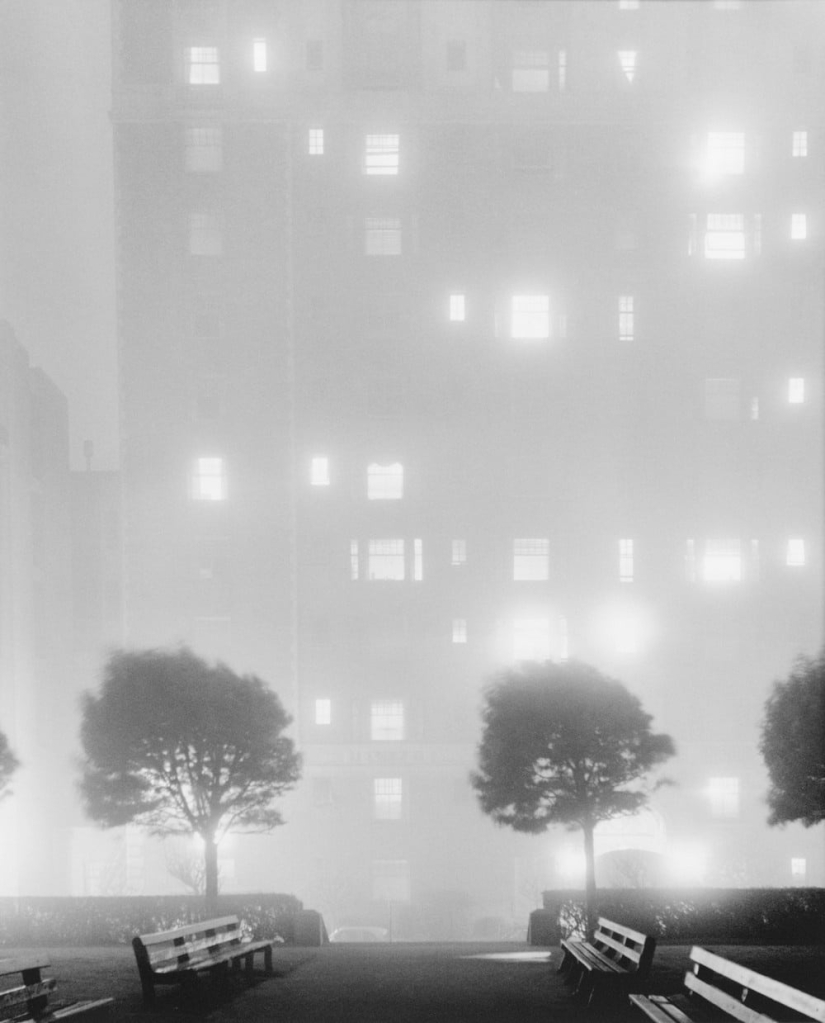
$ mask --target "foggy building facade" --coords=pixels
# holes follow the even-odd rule
[[[757,728],[771,681],[822,644],[822,352],[825,304],[821,7],[803,2],[430,2],[195,0],[164,4],[114,2],[114,100],[124,521],[124,636],[134,646],[181,643],[268,679],[290,709],[306,768],[281,830],[235,846],[225,875],[236,888],[290,890],[340,923],[404,914],[411,934],[435,904],[471,918],[517,916],[541,886],[576,882],[578,835],[523,839],[497,831],[481,816],[467,781],[478,736],[481,687],[492,671],[522,660],[580,658],[625,681],[678,745],[673,780],[644,819],[604,828],[600,848],[646,848],[682,865],[684,881],[723,884],[824,883],[820,838],[799,828],[768,830]]]

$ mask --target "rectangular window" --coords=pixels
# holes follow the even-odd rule
[[[327,725],[331,724],[331,700],[327,698],[320,698],[315,700],[315,724],[320,725]]]
[[[310,128],[308,131],[308,155],[324,155],[324,128]]]
[[[708,539],[705,543],[702,565],[702,579],[706,582],[738,582],[742,580],[742,563],[741,542],[737,537],[728,539]]]
[[[267,46],[266,39],[262,37],[258,37],[253,40],[253,70],[257,73],[265,73],[267,70]]]
[[[755,396],[751,398],[750,409],[750,418],[753,422],[759,420],[760,416],[759,398]]]
[[[737,817],[739,813],[740,797],[739,779],[735,777],[714,777],[709,780],[707,792],[710,803],[711,812],[714,817],[731,819]]]
[[[372,896],[375,901],[390,903],[406,903],[410,901],[410,873],[408,860],[375,860],[372,865]]]
[[[805,400],[805,383],[804,378],[790,378],[788,381],[788,402],[792,404],[802,404]]]
[[[401,254],[401,223],[399,218],[387,217],[382,218],[368,217],[365,222],[365,254],[369,256],[396,256]]]
[[[352,581],[358,581],[359,577],[359,548],[358,541],[354,539],[350,541],[350,577]]]
[[[639,7],[639,0],[618,0],[620,10],[637,10]]]
[[[370,580],[375,581],[387,580],[392,581],[403,581],[405,577],[405,543],[403,539],[370,539],[368,557],[369,557],[368,574]]]
[[[635,334],[635,322],[634,297],[630,295],[619,296],[618,305],[618,319],[619,341],[633,341]]]
[[[550,624],[548,618],[532,618],[528,619],[518,619],[514,621],[513,653],[515,661],[545,661],[551,657]]]
[[[452,624],[452,642],[455,644],[467,644],[467,623],[466,619],[453,619]]]
[[[791,236],[792,240],[803,240],[807,238],[807,216],[803,213],[796,213],[791,215]]]
[[[788,539],[786,550],[786,565],[793,567],[800,567],[805,565],[806,556],[805,555],[805,544],[803,538],[796,537]]]
[[[567,83],[567,51],[563,49],[558,52],[558,64],[557,68],[558,76],[558,86],[559,92],[565,92]]]
[[[708,214],[704,246],[704,254],[706,258],[730,260],[745,258],[745,239],[744,218],[743,214]]]
[[[465,70],[467,65],[466,56],[466,40],[448,40],[446,46],[446,58],[447,70],[451,72],[461,72]]]
[[[619,539],[619,578],[621,582],[632,582],[634,579],[634,543],[633,539],[625,538]]]
[[[198,457],[194,463],[191,480],[191,495],[194,500],[207,501],[221,501],[227,498],[227,485],[224,461],[221,457]]]
[[[792,157],[799,158],[807,157],[808,153],[808,134],[807,130],[795,130],[792,135]]]
[[[364,171],[368,175],[397,175],[399,170],[399,134],[368,134],[366,138]]]
[[[740,398],[740,381],[736,378],[707,378],[704,383],[704,414],[706,419],[721,421],[734,421],[739,418]]]
[[[422,539],[413,539],[413,581],[423,581],[423,543]]]
[[[368,466],[367,473],[367,493],[368,499],[373,500],[401,499],[403,495],[403,466],[399,463],[384,465],[373,463]]]
[[[454,293],[449,296],[449,319],[453,322],[463,322],[465,319],[465,295],[460,293]]]
[[[220,172],[223,166],[222,155],[222,130],[220,125],[199,127],[186,127],[185,132],[185,167],[187,172],[198,173],[209,173]]]
[[[223,249],[222,222],[220,217],[215,213],[190,213],[189,224],[189,251],[191,255],[200,256],[217,257],[222,255]]]
[[[745,144],[745,136],[743,132],[718,131],[708,132],[705,170],[708,175],[712,176],[739,175],[744,173]]]
[[[532,50],[528,51],[515,51],[513,55],[512,80],[512,92],[546,92],[549,88],[549,54],[545,51]]]
[[[375,778],[373,782],[373,803],[374,819],[379,820],[399,820],[402,816],[402,778]]]
[[[547,339],[550,335],[550,304],[548,295],[516,295],[512,297],[511,318],[511,337],[515,339]]]
[[[451,566],[461,566],[465,564],[467,559],[467,548],[465,539],[453,539],[451,546]]]
[[[791,877],[800,882],[805,879],[807,871],[806,859],[801,857],[793,857],[790,862],[791,868]]]
[[[188,74],[188,83],[194,85],[211,85],[220,83],[220,73],[219,52],[217,47],[190,47],[187,52]]]
[[[374,741],[402,741],[405,737],[405,724],[404,703],[399,700],[380,700],[371,702],[370,713],[370,738]]]
[[[534,538],[530,539],[514,539],[513,572],[514,581],[541,581],[549,579],[549,540],[542,538]]]
[[[619,63],[622,73],[628,82],[632,82],[636,76],[637,66],[637,51],[625,51],[618,51],[618,57]]]
[[[311,459],[310,480],[312,486],[328,486],[330,483],[329,468],[329,459],[325,456],[316,456]]]
[[[317,39],[307,40],[305,53],[306,67],[306,71],[321,71],[323,68],[323,44],[322,40]]]

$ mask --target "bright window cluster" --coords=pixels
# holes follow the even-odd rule
[[[220,83],[220,73],[219,52],[217,47],[205,46],[189,47],[187,52],[188,62],[188,83],[194,85],[211,85]]]
[[[367,175],[397,175],[399,170],[399,134],[369,134],[366,136],[365,161],[364,170]]]
[[[370,715],[370,738],[375,741],[402,741],[405,737],[405,718],[403,701],[397,700],[379,700],[371,702]]]
[[[370,539],[368,550],[369,563],[368,568],[368,576],[370,581],[403,581],[405,577],[405,541],[401,539]]]
[[[402,778],[375,778],[373,782],[373,803],[375,820],[399,820],[402,816]]]
[[[704,250],[705,257],[709,259],[739,260],[745,258],[745,235],[744,216],[740,214],[708,214]]]

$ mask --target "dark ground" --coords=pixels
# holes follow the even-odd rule
[[[113,1020],[140,1023],[186,1023],[207,1017],[215,1023],[452,1023],[578,1023],[626,1019],[642,1023],[642,1016],[617,1006],[615,1011],[585,1009],[561,982],[555,970],[560,958],[559,949],[536,949],[521,943],[482,943],[329,945],[322,948],[277,947],[274,977],[259,976],[251,985],[241,977],[232,977],[223,989],[203,977],[196,997],[182,995],[178,986],[158,987],[157,1009],[144,1011],[132,948],[51,948],[52,973],[58,980],[58,994],[67,1000],[113,995],[116,1001]],[[825,998],[825,947],[713,946],[714,952]],[[652,991],[673,992],[679,989],[689,953],[688,946],[661,946],[657,949],[649,985]],[[0,958],[16,958],[44,950],[0,948]]]

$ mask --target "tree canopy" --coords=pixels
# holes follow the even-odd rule
[[[4,733],[0,731],[0,800],[11,794],[11,790],[10,786],[12,777],[15,771],[20,765],[15,755],[11,749],[7,739]]]
[[[209,664],[184,647],[177,650],[116,651],[108,658],[99,692],[83,695],[81,791],[88,814],[107,828],[133,822],[145,825],[158,834],[189,833],[200,835],[204,841],[207,899],[217,895],[217,843],[228,830],[267,831],[283,822],[272,801],[297,783],[301,761],[290,738],[281,734],[291,721],[276,694],[254,675],[239,676],[222,663]]]
[[[768,795],[769,823],[776,826],[797,820],[808,828],[825,820],[825,649],[816,658],[797,658],[787,679],[775,682],[765,705],[761,731],[760,750],[769,773],[770,785]]]

